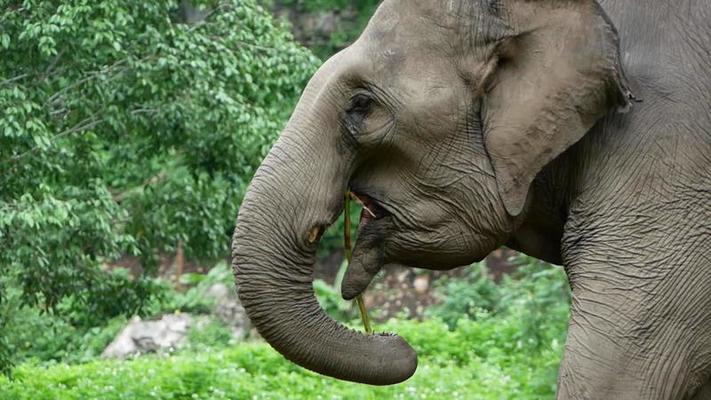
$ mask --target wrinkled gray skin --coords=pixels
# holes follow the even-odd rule
[[[308,85],[286,129],[258,171],[242,205],[233,242],[233,259],[239,294],[253,323],[274,348],[296,363],[325,375],[370,384],[394,384],[410,377],[418,364],[413,349],[397,336],[365,336],[346,329],[326,316],[314,298],[312,283],[314,257],[320,234],[342,211],[346,188],[372,200],[379,217],[364,219],[342,291],[346,300],[357,296],[384,265],[395,264],[444,270],[477,261],[502,244],[565,267],[573,290],[572,318],[559,378],[558,399],[711,399],[711,3],[707,0],[613,0],[463,1],[385,0],[359,40],[324,64]]]

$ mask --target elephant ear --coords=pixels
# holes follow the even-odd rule
[[[531,183],[544,166],[581,139],[596,122],[613,108],[628,109],[632,95],[628,89],[620,63],[617,31],[598,4],[592,0],[570,1],[539,0],[516,2],[509,16],[515,20],[507,22],[518,32],[498,42],[492,59],[491,82],[485,92],[482,104],[482,112],[485,128],[485,143],[495,171],[499,192],[509,214],[517,217],[524,208]]]

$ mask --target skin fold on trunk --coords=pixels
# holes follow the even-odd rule
[[[395,384],[406,380],[415,372],[417,365],[417,353],[401,338],[394,335],[366,335],[343,326],[326,315],[318,303],[312,286],[316,249],[322,231],[334,221],[343,209],[346,180],[343,168],[319,165],[311,161],[308,143],[295,146],[286,133],[280,139],[258,171],[242,204],[233,240],[233,265],[239,297],[249,317],[261,335],[278,351],[291,361],[316,372],[340,379],[375,385]],[[318,158],[328,160],[328,156]]]

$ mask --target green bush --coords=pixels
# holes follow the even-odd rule
[[[220,321],[207,317],[209,319],[204,323],[191,327],[188,333],[188,348],[196,351],[208,351],[214,349],[224,348],[235,343],[231,330]]]
[[[169,357],[147,357],[127,362],[100,361],[77,366],[59,365],[44,367],[29,364],[16,368],[14,381],[0,378],[0,398],[23,400],[106,399],[370,399],[390,398],[401,399],[419,398],[428,399],[494,399],[498,398],[535,399],[554,398],[555,375],[562,348],[561,343],[553,340],[542,350],[516,344],[514,332],[519,328],[518,320],[512,317],[507,319],[484,318],[462,324],[452,332],[444,322],[437,320],[422,322],[406,321],[388,324],[387,328],[394,330],[410,341],[420,355],[419,369],[412,379],[400,385],[389,387],[373,387],[334,380],[311,373],[285,360],[265,344],[242,344],[229,350],[179,354]],[[547,320],[553,324],[564,328],[564,321]]]
[[[556,376],[564,341],[568,317],[569,299],[564,273],[559,269],[526,257],[519,257],[516,261],[522,264],[514,276],[505,278],[498,286],[488,281],[483,269],[475,268],[465,283],[472,280],[468,295],[464,285],[448,295],[463,297],[448,304],[466,304],[458,316],[453,307],[447,306],[443,315],[457,322],[453,324],[437,316],[423,321],[394,321],[376,326],[376,330],[396,332],[408,340],[418,353],[420,361],[417,374],[406,383],[394,387],[376,388],[333,380],[316,375],[288,362],[264,343],[234,345],[228,328],[215,320],[189,333],[189,347],[171,357],[151,356],[127,362],[94,361],[81,365],[48,365],[32,361],[14,369],[14,380],[0,379],[0,399],[178,399],[187,398],[210,399],[271,399],[294,398],[351,399],[410,398],[439,399],[444,397],[455,399],[545,399],[554,397]],[[337,289],[317,282],[315,291],[329,313],[359,328],[356,314],[343,314],[344,310],[352,310],[351,304],[340,299]],[[229,268],[223,263],[205,277],[189,276],[185,279],[195,284],[194,289],[208,287],[210,282],[223,282],[229,279]],[[103,348],[112,328],[108,327],[82,339],[95,349]],[[441,290],[446,290],[458,282],[451,280]],[[473,298],[486,306],[481,308],[471,303]],[[83,354],[98,354],[94,349]]]
[[[84,362],[99,355],[126,322],[126,318],[120,315],[111,319],[103,315],[91,314],[96,309],[92,307],[82,307],[76,303],[73,297],[67,297],[54,309],[45,310],[23,304],[20,289],[11,283],[12,277],[6,276],[0,279],[6,288],[3,300],[0,304],[0,342],[0,370],[9,374],[12,363],[30,359],[42,361]],[[124,275],[120,270],[117,274]],[[130,296],[126,301],[131,302]]]
[[[550,316],[567,321],[571,300],[570,290],[565,272],[559,267],[555,267],[534,258],[519,254],[514,260],[519,266],[514,274],[505,276],[500,286],[501,296],[499,306],[500,312],[508,314],[520,321],[519,340],[524,340],[533,346],[544,345],[547,338],[566,331],[559,326],[539,323]],[[557,338],[562,341],[564,337]]]
[[[441,302],[428,310],[428,315],[440,318],[452,328],[456,327],[459,319],[463,318],[476,320],[478,314],[509,315],[517,315],[526,323],[524,335],[534,341],[539,331],[537,324],[540,318],[549,313],[567,314],[570,302],[570,295],[564,271],[539,260],[519,254],[511,261],[518,266],[513,274],[505,275],[499,284],[495,283],[488,274],[485,263],[475,264],[464,278],[442,279],[437,285],[437,292]]]
[[[155,301],[149,309],[151,315],[159,315],[167,313],[180,312],[195,313],[199,314],[204,313],[209,313],[212,309],[214,305],[214,300],[210,297],[206,295],[207,290],[213,285],[217,283],[222,283],[227,285],[232,289],[234,286],[234,280],[231,268],[226,262],[220,261],[205,274],[191,273],[181,276],[181,284],[188,288],[183,291],[178,291],[174,289],[167,290],[162,296],[156,298]]]
[[[44,311],[39,308],[23,305],[20,298],[20,290],[10,284],[4,300],[0,305],[0,321],[2,321],[2,337],[5,342],[2,347],[8,353],[0,355],[7,358],[0,365],[11,365],[10,360],[17,362],[30,359],[40,362],[52,361],[69,363],[86,362],[98,356],[127,322],[127,317],[122,314],[107,320],[107,312],[102,313],[96,309],[104,302],[108,303],[116,299],[109,294],[103,299],[97,299],[97,303],[87,305],[75,302],[74,296],[68,296],[57,306],[56,310],[49,309]],[[144,308],[144,315],[153,316],[176,312],[206,313],[212,311],[213,301],[206,294],[207,289],[215,283],[221,282],[232,286],[232,272],[225,262],[220,262],[207,275],[193,274],[183,275],[183,284],[191,285],[185,292],[178,292],[167,283],[160,280],[146,281],[158,289]],[[225,344],[224,335],[219,338],[218,326],[212,323],[207,325],[205,332],[195,332],[196,342],[204,344],[210,341],[210,334],[217,342]],[[128,279],[127,271],[118,269],[112,273],[121,279]],[[123,296],[126,302],[132,301],[132,291]],[[117,285],[118,290],[123,286]]]
[[[10,353],[12,363],[32,359],[45,362],[52,361],[72,363],[83,362],[96,358],[113,339],[127,321],[126,317],[120,316],[105,322],[103,326],[90,328],[77,327],[72,325],[60,316],[50,313],[41,313],[38,309],[29,307],[20,307],[13,312],[2,336],[6,339],[6,347]],[[6,365],[12,365],[9,361]]]
[[[498,307],[502,293],[501,289],[487,274],[487,270],[484,263],[472,265],[465,278],[443,279],[437,283],[436,290],[440,298],[439,304],[427,310],[428,315],[439,317],[452,328],[456,327],[459,320],[463,318],[474,318],[482,311],[492,312]]]

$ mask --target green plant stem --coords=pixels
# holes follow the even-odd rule
[[[350,265],[352,258],[351,231],[350,208],[350,192],[347,191],[344,200],[345,204],[344,206],[345,210],[344,223],[344,249],[347,262]],[[356,299],[360,314],[362,323],[367,334],[371,335],[373,332],[368,313],[362,295],[358,295]]]

